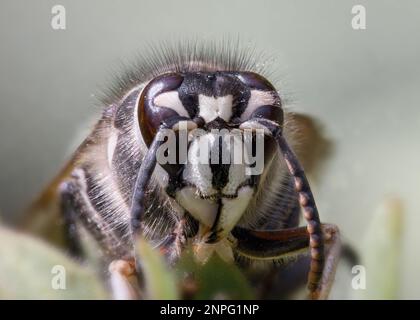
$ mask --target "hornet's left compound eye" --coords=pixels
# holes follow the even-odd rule
[[[252,72],[239,72],[237,76],[248,88],[250,91],[250,95],[247,106],[241,116],[242,123],[254,119],[264,119],[272,121],[281,126],[283,125],[283,112],[280,98],[275,88],[269,81],[259,74]],[[241,127],[247,127],[245,125]]]
[[[147,145],[150,145],[160,126],[165,123],[171,128],[181,119],[189,120],[189,116],[179,98],[178,89],[181,85],[184,79],[183,76],[177,73],[171,73],[159,76],[150,81],[143,90],[139,101],[138,116],[140,129],[144,140]],[[188,121],[189,125],[193,125],[192,121]]]

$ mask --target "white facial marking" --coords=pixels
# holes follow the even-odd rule
[[[218,209],[218,204],[209,200],[200,198],[196,191],[196,188],[192,187],[186,187],[179,190],[176,194],[176,199],[180,205],[184,208],[196,219],[201,223],[210,228],[213,224],[217,215]]]
[[[226,121],[229,121],[232,115],[232,106],[233,96],[229,95],[221,97],[211,97],[199,94],[199,115],[204,119],[206,123],[208,123],[219,117]]]
[[[250,117],[251,115],[258,107],[266,105],[275,105],[276,100],[275,99],[272,92],[271,91],[251,90],[251,94],[246,108],[242,114],[241,116],[241,120],[244,121]]]
[[[161,94],[160,94],[154,98],[154,104],[157,106],[166,107],[172,109],[176,112],[181,116],[189,117],[189,115],[182,103],[180,99],[177,91],[168,91],[170,92],[165,92]]]
[[[238,189],[239,186],[248,178],[245,173],[246,173],[246,167],[244,162],[243,149],[245,146],[242,137],[234,134],[230,134],[225,137],[225,141],[230,141],[226,144],[231,160],[232,160],[229,169],[228,181],[226,185],[222,189],[223,194],[228,195],[234,195]]]
[[[219,222],[219,227],[224,229],[223,235],[226,236],[233,228],[237,223],[242,216],[246,209],[253,195],[254,191],[250,186],[244,186],[239,189],[237,198],[230,199],[228,198],[223,198],[222,201],[223,206],[222,209]]]
[[[216,220],[217,215],[219,208],[219,203],[208,199],[202,199],[197,193],[195,187],[184,187],[176,193],[176,199],[181,206],[185,209],[206,228],[211,228]],[[223,232],[219,235],[221,239],[225,238],[234,227],[240,219],[245,211],[255,191],[249,186],[243,186],[238,190],[238,194],[236,198],[221,198],[221,208],[220,217],[217,225],[217,229],[223,229]]]
[[[214,142],[214,138],[209,134],[198,137],[192,141],[188,151],[188,158],[189,160],[185,166],[183,173],[183,179],[197,187],[198,190],[204,195],[211,195],[216,193],[216,191],[212,185],[212,173],[211,169],[209,165],[210,147]],[[207,149],[204,145],[210,146]]]

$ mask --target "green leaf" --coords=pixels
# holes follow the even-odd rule
[[[149,299],[160,299],[164,300],[169,299],[178,299],[178,292],[174,273],[168,267],[161,254],[151,247],[149,243],[141,237],[137,243],[138,254],[141,260],[141,265],[146,284],[146,297]]]
[[[18,233],[0,226],[0,299],[104,299],[108,297],[104,287],[96,272],[88,267],[80,265],[56,249],[33,237]]]
[[[356,290],[355,297],[361,299],[396,299],[398,296],[400,270],[401,270],[400,264],[401,240],[403,232],[403,219],[404,211],[400,200],[395,198],[388,198],[377,209],[370,224],[361,254],[362,265],[366,268],[366,289],[362,290]]]
[[[197,291],[193,299],[253,299],[254,297],[253,292],[247,280],[240,270],[233,264],[228,263],[222,260],[217,254],[213,254],[211,258],[203,265],[195,261],[191,252],[187,252],[180,260],[176,267],[178,275],[181,279],[185,279],[185,275],[192,274],[197,285]]]

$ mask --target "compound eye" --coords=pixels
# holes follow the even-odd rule
[[[271,83],[267,79],[256,73],[252,72],[241,72],[236,75],[250,90],[250,96],[246,107],[244,111],[241,115],[241,122],[245,122],[257,118],[269,120],[274,122],[281,126],[283,122],[283,111],[281,105],[281,101],[277,91]]]
[[[277,91],[274,87],[267,79],[260,75],[256,73],[252,72],[241,72],[237,74],[237,76],[243,83],[251,89],[255,89],[265,91]]]
[[[140,97],[138,109],[138,119],[141,132],[146,145],[150,145],[160,126],[165,122],[168,126],[168,127],[176,129],[178,121],[189,119],[189,117],[178,95],[178,89],[181,85],[184,79],[182,75],[177,73],[171,73],[159,76],[150,81],[143,90]]]

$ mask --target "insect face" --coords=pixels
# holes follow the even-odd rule
[[[260,118],[282,125],[283,115],[279,96],[273,86],[263,77],[251,72],[198,72],[165,74],[152,80],[144,89],[139,102],[139,120],[141,133],[148,146],[163,123],[168,129],[165,142],[157,153],[157,162],[165,169],[169,176],[166,192],[173,198],[200,223],[200,235],[209,243],[214,243],[227,236],[242,216],[254,195],[265,166],[274,158],[275,142],[254,120]]]
[[[246,262],[286,259],[308,251],[311,261],[308,276],[308,287],[312,298],[324,297],[328,294],[340,247],[338,229],[334,226],[321,223],[313,195],[298,157],[293,150],[297,143],[296,133],[307,127],[303,122],[298,126],[295,116],[286,112],[284,122],[282,103],[276,89],[260,74],[265,74],[250,53],[224,48],[197,45],[184,47],[152,51],[152,56],[129,68],[123,77],[118,79],[103,103],[105,107],[101,118],[60,174],[35,203],[31,226],[42,226],[42,232],[48,236],[55,225],[64,225],[61,242],[68,243],[72,253],[79,257],[83,251],[76,227],[83,226],[103,249],[105,261],[125,261],[132,266],[133,260],[138,261],[136,271],[141,274],[141,257],[137,256],[135,247],[143,237],[163,252],[169,264],[176,262],[184,249],[191,244],[197,259],[204,263],[214,252],[246,269]],[[57,220],[65,223],[52,223],[43,216],[49,203]],[[299,218],[301,211],[308,227],[299,227]],[[314,130],[304,134],[315,138]],[[307,157],[315,158],[311,152]]]

